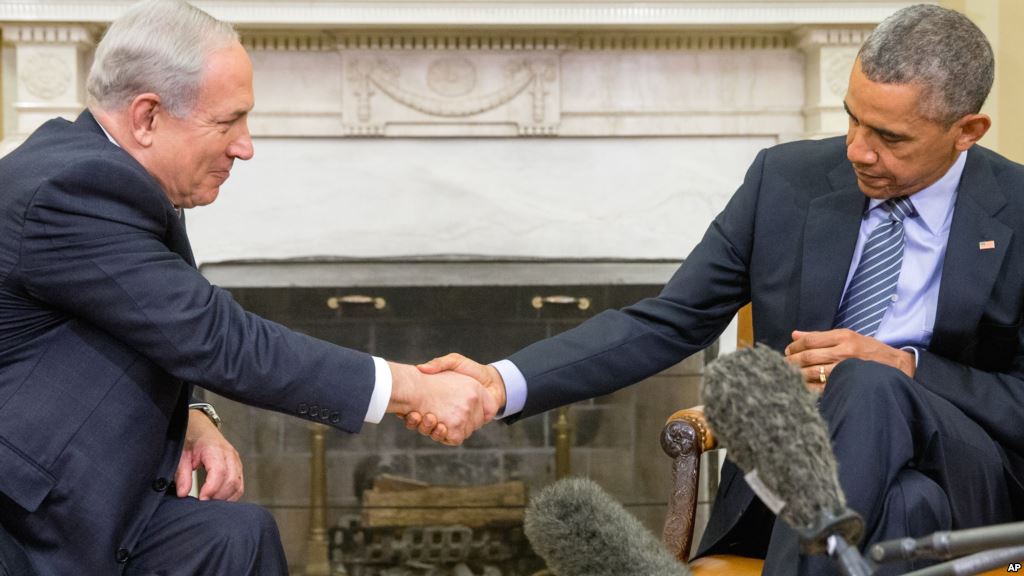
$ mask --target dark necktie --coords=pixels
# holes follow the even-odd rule
[[[887,200],[882,206],[888,213],[888,218],[877,226],[871,233],[865,244],[854,275],[845,293],[834,324],[838,328],[848,328],[866,336],[874,336],[887,310],[894,300],[903,258],[904,244],[904,232],[903,219],[914,214],[914,207],[906,197]]]

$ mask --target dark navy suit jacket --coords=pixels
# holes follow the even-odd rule
[[[87,111],[76,122],[48,121],[17,149],[0,161],[0,524],[23,545],[38,570],[46,574],[116,574],[116,551],[133,548],[175,471],[186,425],[190,382],[245,403],[316,420],[353,433],[361,428],[375,381],[372,357],[307,337],[243,311],[224,290],[209,284],[196,270],[183,226],[158,183],[128,154],[110,142]]]
[[[745,181],[659,296],[618,311],[606,311],[573,330],[530,346],[509,357],[527,378],[528,394],[521,417],[543,412],[553,407],[607,393],[643,379],[712,344],[739,308],[752,300],[755,339],[780,351],[791,341],[791,330],[830,330],[844,288],[867,199],[859,190],[841,138],[783,144],[761,152],[746,174]],[[1024,301],[1024,167],[976,145],[970,150],[960,185],[944,263],[932,340],[928,350],[921,353],[915,381],[955,405],[984,428],[1002,447],[1005,467],[1019,484],[1024,478],[1024,352],[1021,318]],[[730,528],[753,497],[748,487],[723,473],[722,486],[734,485],[741,495],[726,499],[728,510],[715,510],[703,543],[712,544]],[[980,250],[979,242],[994,241],[994,249]]]

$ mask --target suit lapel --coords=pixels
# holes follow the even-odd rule
[[[845,160],[828,174],[832,191],[816,198],[810,202],[805,223],[801,273],[799,309],[797,328],[801,330],[825,330],[830,329],[842,295],[856,243],[867,199],[859,189],[850,166]]]
[[[183,209],[179,218],[177,211],[172,209],[171,216],[168,216],[171,220],[168,233],[168,247],[188,262],[191,266],[195,267],[195,262],[193,253],[187,235],[185,223],[185,213]]]
[[[960,184],[944,260],[932,340],[930,346],[932,350],[955,352],[976,333],[976,328],[1009,246],[1014,231],[994,217],[1005,205],[1006,200],[999,187],[984,156],[977,152],[969,152]],[[983,242],[989,247],[993,241],[994,247],[983,249]]]

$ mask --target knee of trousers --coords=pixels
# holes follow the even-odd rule
[[[857,359],[849,359],[838,363],[830,375],[821,400],[822,413],[828,415],[842,414],[853,411],[888,409],[906,404],[906,399],[916,393],[911,379],[898,369],[875,362]]]
[[[222,552],[229,552],[241,556],[255,556],[265,546],[279,546],[280,537],[275,520],[268,510],[258,505],[246,503],[232,503],[228,506],[224,506],[217,516],[215,532],[219,537],[212,544],[220,548]]]
[[[888,522],[895,525],[897,529],[885,538],[891,538],[906,536],[921,537],[936,531],[952,529],[952,513],[948,495],[936,482],[918,470],[902,469],[887,494],[884,514]]]

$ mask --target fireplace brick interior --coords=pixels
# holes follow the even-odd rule
[[[494,361],[530,343],[572,327],[604,309],[621,307],[658,293],[661,285],[588,285],[532,286],[504,286],[312,288],[237,288],[230,291],[244,308],[309,335],[401,362],[417,363],[454,350],[481,361]],[[493,423],[476,432],[461,448],[444,447],[405,429],[399,419],[389,414],[379,425],[368,424],[354,436],[332,429],[326,434],[329,525],[360,511],[360,496],[377,475],[387,473],[438,485],[477,485],[521,479],[531,491],[554,481],[555,410],[508,425]],[[669,490],[669,460],[660,449],[658,436],[666,418],[676,409],[698,403],[698,386],[705,359],[699,354],[635,386],[604,397],[577,403],[570,408],[572,430],[572,474],[592,477],[656,533],[660,531]],[[290,565],[299,569],[304,563],[309,524],[309,484],[310,432],[306,421],[242,405],[209,393],[224,418],[224,433],[241,453],[246,473],[246,500],[269,507],[279,523]],[[585,311],[574,305],[547,305],[537,310],[531,303],[536,296],[565,295],[590,298],[591,305]],[[385,299],[384,309],[364,304],[328,308],[328,298],[355,294]]]

